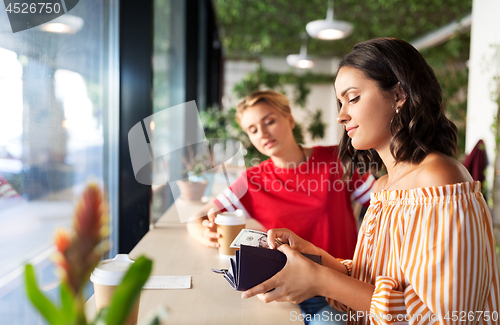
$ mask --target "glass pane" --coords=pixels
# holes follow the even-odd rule
[[[153,107],[154,113],[152,129],[154,130],[153,150],[173,146],[175,147],[178,142],[183,142],[185,129],[184,123],[174,123],[177,119],[169,119],[170,114],[156,114],[170,107],[184,103],[185,96],[185,75],[184,71],[185,61],[185,28],[184,23],[185,1],[165,0],[154,0],[154,45],[153,84],[154,88]],[[153,196],[151,213],[153,222],[157,221],[173,201],[169,187],[165,184],[171,179],[179,178],[182,170],[182,165],[179,158],[166,154],[163,158],[155,162],[153,169],[153,178],[157,180],[161,178],[166,181],[160,183],[154,181],[153,190]]]
[[[54,233],[57,227],[69,228],[71,224],[74,208],[74,200],[88,180],[92,178],[102,183],[104,179],[104,142],[107,126],[104,122],[107,112],[108,92],[109,16],[109,2],[100,0],[87,0],[78,2],[75,8],[55,21],[17,33],[12,33],[4,6],[0,6],[0,111],[0,323],[11,324],[35,324],[42,323],[25,299],[23,277],[23,262],[30,261],[35,262],[41,286],[48,292],[53,294],[58,285],[56,271],[50,261]]]

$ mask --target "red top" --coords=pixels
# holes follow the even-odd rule
[[[238,208],[244,210],[247,216],[254,218],[262,224],[266,229],[281,228],[288,228],[302,238],[325,250],[335,257],[340,258],[352,258],[357,240],[357,225],[352,211],[351,198],[367,206],[370,199],[370,194],[375,178],[367,173],[362,178],[356,173],[350,181],[342,181],[342,167],[339,159],[337,145],[328,147],[314,147],[312,155],[308,159],[306,163],[301,164],[296,168],[284,169],[275,166],[270,158],[257,166],[250,168],[239,177],[231,186],[218,195],[214,201],[221,211],[233,211]]]

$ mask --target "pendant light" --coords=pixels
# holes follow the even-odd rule
[[[308,69],[313,67],[314,65],[313,57],[308,55],[307,54],[307,38],[308,38],[306,33],[302,33],[301,36],[302,42],[299,54],[291,54],[286,57],[287,64],[293,67],[304,69]]]
[[[333,0],[329,0],[329,4],[327,12],[326,20],[317,20],[310,22],[306,25],[306,30],[310,37],[325,40],[335,40],[345,38],[351,34],[353,29],[353,25],[349,22],[334,20]]]

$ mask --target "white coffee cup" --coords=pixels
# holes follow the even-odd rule
[[[241,230],[245,228],[246,222],[246,218],[244,213],[242,209],[238,209],[233,212],[227,212],[219,213],[214,221],[217,225],[217,232],[222,236],[218,239],[219,247],[219,254],[222,256],[231,256],[235,255],[236,249],[230,247],[230,245],[240,232]]]
[[[126,273],[134,261],[129,258],[127,254],[118,254],[115,258],[101,261],[91,274],[90,279],[93,283],[94,287],[94,297],[96,304],[97,313],[102,308],[107,307],[111,301],[114,292],[116,288],[121,282]],[[137,299],[137,301],[130,313],[129,317],[124,324],[129,325],[136,324],[138,319],[139,301],[141,299]]]

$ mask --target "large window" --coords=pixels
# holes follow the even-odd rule
[[[128,253],[148,230],[150,218],[158,219],[173,201],[168,186],[145,186],[134,179],[128,147],[128,132],[138,122],[169,107],[196,100],[200,109],[216,104],[220,100],[219,83],[221,55],[211,1],[155,0],[139,2],[128,0],[85,0],[79,2],[70,12],[51,22],[23,31],[12,33],[5,7],[0,5],[0,324],[42,324],[41,318],[33,310],[25,297],[23,275],[24,262],[35,264],[42,288],[55,299],[57,295],[58,277],[50,258],[54,249],[52,244],[56,228],[71,226],[75,198],[89,179],[95,179],[107,187],[111,213],[111,256],[119,252]],[[155,145],[171,143],[190,135],[187,124],[173,125],[172,121],[154,120],[160,132],[156,133]],[[166,157],[156,170],[174,179],[181,173],[180,161]],[[151,210],[151,188],[154,194]]]
[[[154,7],[153,76],[153,113],[155,113],[154,122],[154,144],[155,148],[175,146],[176,142],[182,142],[184,137],[184,126],[175,124],[167,115],[156,114],[168,108],[185,102],[185,17],[186,5],[184,1],[168,0],[154,0]],[[153,176],[154,182],[151,215],[153,222],[157,221],[173,201],[168,186],[164,183],[158,182],[156,178],[165,176],[169,179],[175,178],[182,168],[179,161],[173,160],[167,155],[161,159],[157,159],[153,167]]]
[[[154,134],[153,149],[169,147],[181,148],[185,143],[195,143],[197,138],[201,135],[196,132],[196,125],[192,123],[196,118],[185,112],[185,116],[173,118],[172,113],[165,114],[159,113],[169,108],[195,99],[198,110],[202,111],[210,107],[218,106],[220,99],[220,76],[222,56],[216,23],[216,17],[210,0],[185,1],[177,0],[154,0],[153,79],[153,90]],[[165,179],[169,182],[183,178],[182,173],[185,168],[180,152],[166,154],[153,165],[153,179],[158,176]],[[174,201],[169,185],[159,182],[154,182],[151,215],[153,222],[158,220]]]
[[[116,16],[117,8],[113,7],[114,1],[86,0],[78,3],[75,8],[59,20],[13,34],[4,6],[0,4],[0,254],[0,323],[5,324],[40,324],[40,320],[25,298],[23,278],[23,262],[30,261],[36,265],[42,287],[49,293],[54,293],[58,285],[56,272],[49,258],[52,251],[53,238],[56,228],[70,226],[73,215],[75,197],[90,178],[107,184],[109,165],[107,161],[112,156],[113,144],[108,141],[110,132],[117,121],[109,118],[115,92],[109,87],[116,83],[112,65],[113,41],[112,36],[118,27],[111,17]],[[56,21],[61,25],[50,25]]]

